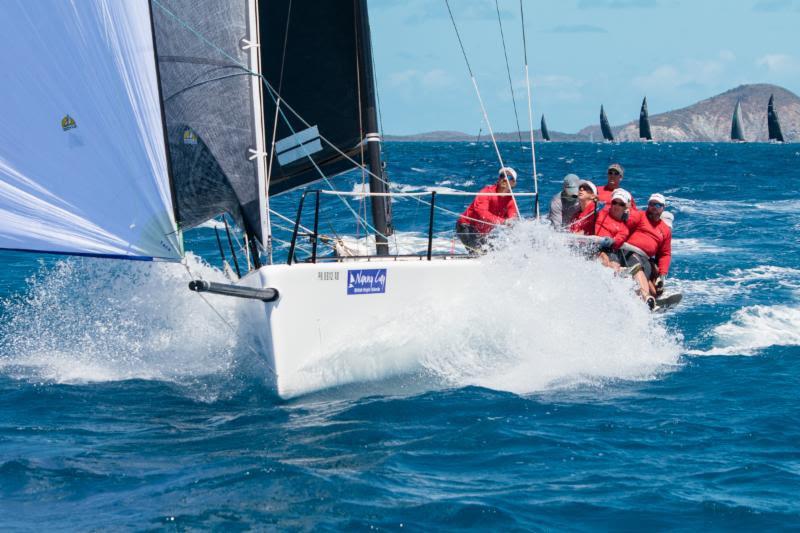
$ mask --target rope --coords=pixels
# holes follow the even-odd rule
[[[444,0],[454,29],[473,85],[478,99],[483,116],[485,121],[501,167],[505,167],[488,115],[475,77],[472,71],[459,31],[449,4],[449,0]],[[519,218],[523,218],[515,198],[512,196],[512,200],[515,206]]]
[[[538,176],[536,164],[536,155],[534,137],[534,130],[532,106],[532,94],[529,74],[529,70],[527,54],[527,47],[524,17],[523,1],[520,0],[520,8],[522,31],[525,69],[526,86],[527,90],[528,108],[530,136],[534,190],[536,194],[535,207],[535,217],[540,220],[540,212],[538,192]]]
[[[498,0],[495,0],[497,15],[501,38],[505,59],[507,74],[514,112],[518,138],[520,145],[522,145],[521,130],[519,122],[515,96],[511,77],[508,57],[506,45]]]

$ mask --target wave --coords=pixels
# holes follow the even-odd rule
[[[763,305],[756,305],[743,308],[735,312],[731,320],[714,328],[712,332],[713,342],[713,347],[708,350],[692,350],[687,353],[694,355],[754,355],[769,347],[776,346],[800,346],[800,308],[784,305],[769,306]]]
[[[11,378],[70,384],[141,379],[171,382],[191,389],[192,396],[213,399],[225,391],[233,392],[238,370],[251,361],[248,325],[243,315],[247,310],[237,300],[211,295],[203,296],[214,308],[186,288],[190,277],[182,264],[136,262],[74,258],[60,261],[53,267],[41,271],[29,281],[27,294],[5,304],[3,314],[6,319],[0,328],[0,371]],[[193,273],[211,281],[228,282],[224,274],[188,253],[185,261]]]
[[[746,269],[732,269],[728,273],[711,278],[690,280],[675,278],[670,280],[678,292],[683,292],[685,305],[718,305],[748,296],[755,291],[782,289],[796,293],[800,292],[800,270],[792,268],[769,265],[760,265]]]

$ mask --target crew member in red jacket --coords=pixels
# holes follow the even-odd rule
[[[611,268],[618,272],[620,268],[621,261],[619,247],[629,238],[629,230],[623,217],[630,206],[631,194],[619,187],[613,191],[610,203],[599,212],[595,224],[595,235],[603,238],[600,242],[601,249],[599,258],[604,266]]]
[[[619,163],[612,163],[607,170],[607,183],[604,185],[599,187],[597,192],[598,200],[606,205],[610,203],[613,192],[620,187],[620,183],[624,176],[624,169]],[[631,205],[635,210],[636,204],[631,196]]]
[[[594,235],[594,229],[597,216],[597,206],[596,202],[597,196],[597,188],[591,181],[585,180],[580,180],[578,190],[578,198],[580,209],[572,218],[568,228],[571,232],[584,235]]]
[[[486,241],[487,236],[496,226],[501,225],[514,218],[518,217],[518,210],[514,198],[509,194],[516,184],[517,174],[512,167],[504,167],[499,170],[497,183],[482,188],[479,194],[458,220],[456,224],[456,233],[462,242],[469,251],[477,251]]]
[[[672,233],[670,227],[661,218],[667,203],[663,194],[656,193],[650,196],[646,211],[636,211],[631,213],[627,224],[630,230],[630,235],[626,243],[636,248],[641,252],[626,252],[625,256],[629,264],[633,264],[634,277],[640,286],[640,294],[651,309],[655,307],[655,298],[650,291],[649,280],[653,280],[656,287],[663,284],[663,278],[667,276],[671,260],[671,245]],[[657,272],[653,268],[649,258],[654,258],[657,265]]]

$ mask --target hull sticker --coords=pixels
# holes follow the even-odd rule
[[[348,270],[347,281],[347,295],[353,295],[374,294],[385,293],[387,277],[387,269],[361,269],[359,270]]]

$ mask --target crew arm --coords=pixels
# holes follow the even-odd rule
[[[659,275],[666,276],[668,273],[671,261],[671,234],[660,244],[657,258]]]
[[[629,236],[630,232],[628,228],[625,224],[621,224],[619,230],[616,234],[614,238],[613,250],[617,250],[625,243]]]

